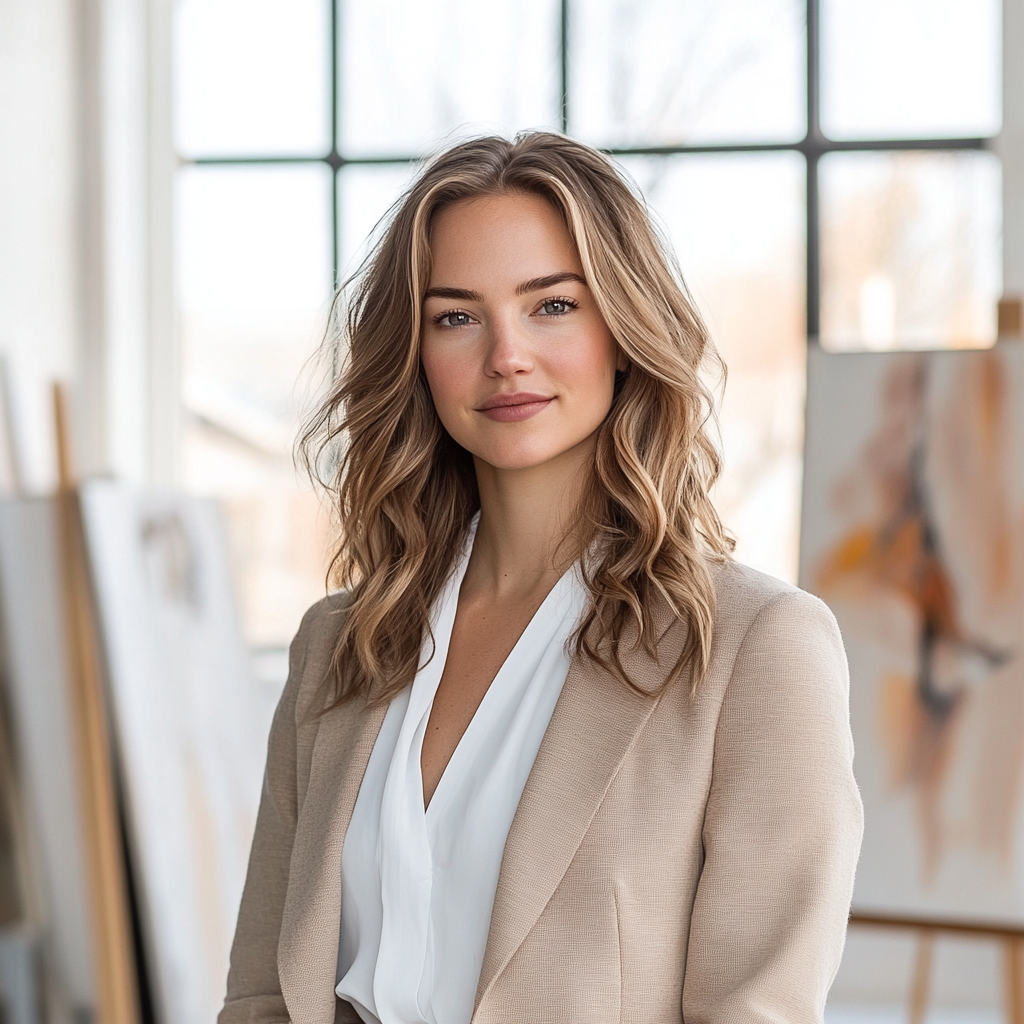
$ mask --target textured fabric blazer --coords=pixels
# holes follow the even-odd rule
[[[473,1015],[473,1024],[666,1024],[819,1022],[840,959],[862,831],[862,807],[853,776],[846,659],[837,625],[824,603],[801,591],[734,563],[716,568],[718,609],[709,671],[695,699],[685,679],[658,695],[638,693],[584,659],[574,659],[507,837]],[[340,917],[342,848],[360,783],[386,709],[359,700],[322,714],[325,675],[346,603],[338,594],[310,609],[292,645],[289,678],[272,726],[263,794],[237,927],[221,1024],[328,1024],[359,1019],[334,993]],[[657,660],[635,650],[621,659],[640,688],[656,690],[686,636],[683,624],[661,613]]]

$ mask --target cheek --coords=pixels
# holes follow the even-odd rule
[[[422,346],[421,351],[421,363],[436,410],[444,425],[448,426],[451,415],[466,392],[466,368],[463,360],[456,358],[450,353],[439,352],[429,346]]]
[[[609,334],[602,330],[589,335],[578,344],[566,347],[557,357],[557,373],[564,380],[574,382],[574,390],[585,405],[594,405],[594,413],[603,417],[610,406],[614,384],[616,345]]]

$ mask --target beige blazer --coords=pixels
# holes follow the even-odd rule
[[[836,621],[820,600],[752,570],[731,563],[717,569],[718,613],[709,672],[695,700],[684,682],[657,696],[638,694],[584,660],[573,661],[506,841],[473,1017],[474,1024],[599,1024],[606,1022],[759,1024],[821,1021],[826,994],[839,964],[862,830],[862,808],[853,775],[846,660]],[[334,595],[309,610],[291,648],[290,675],[272,726],[263,794],[231,959],[227,998],[219,1024],[322,1024],[359,1019],[334,993],[340,917],[342,847],[362,777],[386,710],[358,701],[316,717],[318,695],[344,610],[344,597]],[[640,687],[655,688],[665,671],[656,660],[632,651],[622,661]],[[662,614],[661,664],[673,662],[685,632],[681,623]]]

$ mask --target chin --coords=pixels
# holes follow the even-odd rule
[[[544,465],[556,458],[561,453],[513,452],[504,451],[502,452],[483,452],[474,455],[478,460],[497,470],[512,471],[529,469]]]
[[[585,438],[572,440],[563,445],[552,445],[549,439],[544,444],[526,444],[522,443],[497,446],[482,446],[475,451],[471,450],[475,458],[497,470],[512,471],[532,469],[557,461],[561,458],[575,452],[581,442]]]

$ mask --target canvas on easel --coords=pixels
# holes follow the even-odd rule
[[[1024,588],[1024,346],[1009,343],[988,351],[828,354],[812,348],[809,356],[806,454],[801,553],[801,585],[824,598],[837,615],[847,648],[851,673],[851,715],[857,752],[855,769],[865,804],[865,836],[854,896],[854,910],[869,915],[1024,926]]]
[[[107,701],[78,494],[71,460],[69,423],[64,390],[56,385],[53,392],[59,478],[56,496],[36,499],[10,498],[0,501],[0,617],[3,629],[6,682],[33,863],[34,921],[41,950],[47,1020],[62,1024],[94,1019],[105,1024],[138,1024],[137,961],[131,927],[128,882],[108,724]]]
[[[110,481],[92,481],[82,488],[85,527],[105,649],[116,736],[124,778],[129,837],[155,1003],[162,1024],[187,1024],[214,1019],[223,1001],[229,953],[260,796],[266,736],[257,684],[236,609],[223,522],[217,503],[175,492],[136,488]]]

